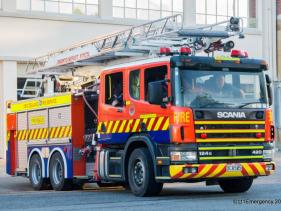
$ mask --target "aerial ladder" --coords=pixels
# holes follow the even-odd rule
[[[225,41],[232,36],[237,36],[244,39],[243,28],[243,18],[231,17],[230,20],[217,23],[212,25],[190,28],[184,28],[182,20],[182,15],[171,16],[152,21],[139,26],[134,26],[128,29],[115,33],[104,36],[63,49],[58,50],[29,61],[26,70],[27,73],[34,74],[48,74],[46,75],[61,74],[73,71],[80,67],[95,65],[104,66],[110,62],[121,60],[125,58],[138,59],[145,57],[150,57],[157,54],[160,47],[168,47],[172,48],[181,46],[185,46],[191,48],[193,54],[203,51],[208,54],[218,51],[230,51],[234,46],[234,41]],[[221,26],[225,29],[219,28]]]

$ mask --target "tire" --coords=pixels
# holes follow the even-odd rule
[[[31,158],[29,164],[29,179],[33,189],[38,190],[42,190],[49,189],[50,185],[48,179],[43,178],[42,175],[42,164],[40,156],[38,154],[34,154]]]
[[[64,171],[64,164],[62,156],[61,157],[60,153],[56,152],[51,158],[49,170],[49,173],[51,184],[54,190],[58,191],[69,190],[70,190],[72,185],[72,181],[65,178],[64,177],[65,172]]]
[[[142,197],[149,196],[153,196],[158,195],[161,191],[163,187],[163,183],[158,183],[155,181],[153,163],[151,156],[147,148],[139,148],[134,150],[130,156],[128,166],[128,176],[129,186],[131,190],[134,195]]]
[[[241,193],[245,192],[249,190],[253,182],[253,178],[241,178],[243,179],[238,179],[224,180],[220,180],[219,183],[220,186],[223,191],[227,193]]]

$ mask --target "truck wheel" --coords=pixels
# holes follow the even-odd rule
[[[240,193],[245,192],[249,190],[253,182],[253,178],[242,178],[240,179],[222,180],[219,181],[219,184],[222,190],[227,193]]]
[[[158,183],[155,181],[154,174],[153,162],[150,154],[147,148],[138,148],[133,151],[129,159],[128,168],[128,179],[130,188],[134,195],[139,196],[149,196],[158,195],[161,191],[163,187],[163,183]]]
[[[61,155],[59,154],[61,153],[56,152],[51,158],[49,170],[50,179],[53,189],[57,191],[68,190],[71,188],[71,180],[65,179],[64,176],[65,172],[64,171],[64,163]]]
[[[34,154],[31,158],[29,164],[29,179],[32,186],[35,190],[41,190],[48,189],[49,185],[49,184],[48,180],[42,177],[42,164],[40,156],[38,154]]]

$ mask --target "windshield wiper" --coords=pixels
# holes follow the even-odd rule
[[[256,104],[267,104],[263,102],[259,102],[255,101],[256,102],[251,102],[245,103],[238,107],[241,108],[242,108],[249,105]]]
[[[223,105],[224,106],[235,105],[231,103],[214,102],[210,102],[210,103],[205,104],[199,107],[202,108],[209,107],[213,105]]]

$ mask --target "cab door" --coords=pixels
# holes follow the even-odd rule
[[[127,114],[127,110],[125,104],[124,95],[125,85],[126,83],[124,74],[125,70],[113,70],[115,71],[110,71],[102,75],[100,101],[101,102],[99,110],[99,126],[98,131],[101,135],[100,140],[102,143],[113,144],[117,144],[125,143],[126,139],[123,134],[119,130],[123,120]]]

